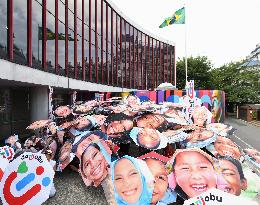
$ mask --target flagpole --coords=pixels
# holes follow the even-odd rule
[[[187,71],[188,69],[187,66],[188,68],[187,63],[187,19],[186,21],[187,17],[186,19],[186,12],[187,14],[186,9],[186,5],[184,5],[185,11],[185,76],[186,82],[185,87],[187,84],[188,80]]]
[[[185,8],[186,8],[184,3],[184,7],[176,11],[172,16],[165,19],[163,23],[158,27],[161,28],[162,28],[169,25],[174,24],[185,24],[185,75],[186,85],[188,80],[187,72],[188,68],[187,63],[187,30],[186,21],[185,12],[186,14]],[[175,83],[176,85],[176,82]]]

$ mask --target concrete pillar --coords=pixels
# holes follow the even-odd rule
[[[43,86],[41,87],[32,87],[30,90],[30,118],[31,122],[38,120],[48,119],[48,87]]]

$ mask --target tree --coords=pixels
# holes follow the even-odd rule
[[[256,68],[252,68],[240,66],[245,62],[241,61],[239,62],[232,62],[219,68],[211,70],[211,79],[214,89],[223,90],[226,94],[226,101],[232,103],[238,104],[247,103],[256,103],[260,102],[260,72]]]
[[[260,76],[259,67],[252,67],[242,66],[245,61],[232,62],[228,64],[226,64],[219,68],[213,68],[211,63],[206,56],[200,56],[196,57],[190,57],[187,59],[188,65],[188,80],[195,80],[195,89],[216,90],[221,90],[225,91],[226,95],[226,99],[227,103],[239,104],[248,103],[260,103]],[[177,89],[185,89],[185,59],[183,58],[177,62],[176,71],[177,69]]]
[[[195,85],[195,89],[203,89],[208,90],[212,89],[212,85],[210,81],[211,79],[211,74],[210,70],[212,69],[212,65],[211,63],[206,56],[199,56],[197,57],[190,57],[187,59],[188,71],[188,81],[190,80],[194,80]],[[177,72],[177,88],[180,89],[184,89],[185,87],[185,59],[183,58],[177,62],[176,68]]]

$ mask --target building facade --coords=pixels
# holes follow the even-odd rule
[[[15,133],[21,133],[30,122],[39,119],[46,119],[48,115],[48,86],[54,87],[54,98],[64,104],[68,103],[72,90],[77,90],[81,100],[90,99],[93,93],[88,92],[120,92],[134,90],[152,90],[163,82],[176,83],[175,60],[175,47],[174,43],[162,39],[146,31],[128,18],[109,0],[0,0],[0,132],[3,136]]]
[[[0,12],[0,57],[14,63],[22,65],[78,80],[117,87],[133,89],[153,89],[163,82],[170,82],[174,84],[175,78],[175,46],[169,42],[164,41],[144,31],[128,19],[110,2],[103,0],[28,0],[24,1],[16,0],[5,0],[0,3],[1,14]]]

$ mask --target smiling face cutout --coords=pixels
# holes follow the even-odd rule
[[[154,129],[144,128],[139,131],[137,138],[138,143],[142,146],[150,149],[154,149],[154,148],[158,147],[158,146],[160,142],[160,136],[158,132]]]
[[[108,172],[107,168],[108,164],[105,158],[101,152],[99,147],[97,146],[90,145],[83,153],[83,157],[82,155],[81,160],[82,158],[81,163],[82,163],[81,170],[83,177],[94,183],[94,186],[98,186],[106,176],[107,176]]]
[[[137,119],[137,127],[146,128],[156,129],[162,125],[165,121],[165,119],[162,115],[156,114],[146,114]]]
[[[177,183],[188,196],[190,198],[197,196],[211,188],[216,187],[216,182],[215,171],[211,162],[202,154],[198,152],[194,151],[184,151],[179,153],[178,153],[175,159],[174,171],[176,178]]]
[[[151,204],[155,204],[163,198],[166,192],[168,187],[168,183],[167,172],[165,168],[165,165],[160,161],[159,160],[150,158],[151,159],[146,159],[145,161],[148,167],[153,175],[155,179],[155,183],[151,201]]]
[[[142,191],[142,184],[141,175],[130,160],[125,158],[123,158],[119,160],[115,166],[114,177],[114,182],[116,190],[117,191],[119,196],[125,201],[130,204],[136,203],[139,199],[141,195]]]
[[[236,144],[229,139],[225,137],[218,136],[214,144],[215,149],[220,156],[231,156],[232,158],[239,159],[241,156],[241,154]]]

